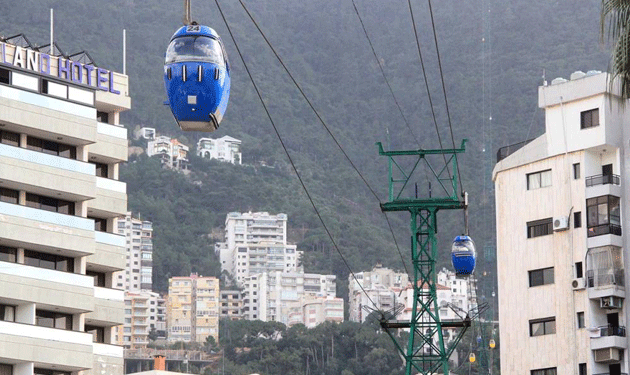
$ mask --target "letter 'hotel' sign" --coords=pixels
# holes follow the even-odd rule
[[[77,84],[86,85],[96,89],[109,92],[115,94],[121,94],[114,87],[114,75],[112,71],[81,63],[63,58],[5,43],[0,42],[0,65],[9,65],[38,73],[44,75],[48,75]]]

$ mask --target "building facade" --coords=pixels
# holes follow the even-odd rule
[[[220,290],[220,318],[225,319],[238,320],[242,318],[243,301],[240,290]]]
[[[216,139],[208,138],[200,138],[197,144],[197,155],[209,159],[213,159],[234,164],[242,164],[242,155],[240,149],[241,141],[237,139],[227,136]]]
[[[336,275],[307,274],[300,272],[273,271],[254,274],[244,279],[242,295],[243,306],[242,315],[247,320],[276,321],[289,325],[290,309],[301,305],[305,297],[325,297],[336,298]]]
[[[203,277],[193,274],[188,277],[174,277],[169,280],[169,292],[167,306],[167,319],[168,341],[173,342],[180,341],[205,343],[208,336],[212,336],[217,344],[219,340],[219,280],[214,277]]]
[[[125,236],[126,240],[127,253],[126,258],[127,262],[127,266],[124,272],[121,272],[116,275],[116,286],[129,292],[151,291],[152,287],[152,268],[153,246],[152,242],[153,232],[152,221],[143,220],[133,217],[131,212],[127,212],[126,216],[117,220],[116,226],[118,234]]]
[[[318,296],[306,295],[297,302],[288,303],[288,320],[287,325],[290,326],[297,324],[303,324],[308,328],[313,328],[322,323],[329,322],[340,323],[344,321],[344,303],[343,299],[329,296]]]
[[[216,248],[220,255],[221,267],[232,275],[237,284],[241,285],[247,277],[258,273],[278,271],[289,272],[297,272],[300,268],[299,260],[302,253],[293,245],[287,244],[287,214],[270,215],[266,212],[244,213],[232,212],[227,215],[225,226],[225,242],[216,244]]]
[[[20,375],[45,374],[123,374],[123,349],[115,345],[113,327],[123,323],[124,291],[115,289],[114,273],[125,268],[125,238],[115,233],[114,219],[127,213],[126,184],[118,180],[119,164],[127,160],[127,131],[119,122],[119,113],[130,108],[127,76],[55,55],[48,45],[35,50],[22,35],[0,42],[0,142],[0,373]]]
[[[158,136],[147,143],[147,153],[148,157],[157,156],[160,158],[162,165],[170,168],[184,171],[189,169],[189,158],[188,160],[189,147],[183,144],[176,139],[172,139],[166,136]]]
[[[615,374],[628,373],[628,340],[625,330],[628,314],[626,304],[625,273],[627,258],[629,222],[624,220],[630,206],[623,203],[630,192],[630,165],[623,156],[629,154],[629,113],[619,97],[619,85],[608,86],[608,74],[596,72],[575,72],[569,80],[557,79],[539,89],[538,106],[545,110],[545,133],[516,151],[503,152],[493,172],[496,193],[497,255],[502,374]]]
[[[398,295],[402,289],[406,287],[410,282],[407,274],[396,272],[390,269],[378,265],[371,271],[360,272],[354,274],[363,287],[363,291],[352,275],[349,276],[349,317],[350,321],[359,322],[364,322],[369,314],[362,306],[385,311],[391,310],[401,301],[397,301]]]

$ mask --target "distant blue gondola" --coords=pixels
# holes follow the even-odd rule
[[[469,236],[463,235],[461,236],[457,236],[453,242],[452,247],[452,263],[456,273],[463,276],[472,274],[475,268],[476,260],[476,251],[474,242]]]
[[[194,23],[182,27],[175,32],[170,41],[166,54],[164,70],[164,79],[168,102],[176,121],[182,130],[189,131],[201,131],[212,132],[218,128],[227,107],[230,90],[230,69],[224,47],[218,34],[212,28]]]

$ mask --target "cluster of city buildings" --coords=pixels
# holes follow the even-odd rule
[[[139,130],[137,135],[147,140],[147,145],[146,152],[149,157],[155,156],[159,158],[163,166],[177,170],[185,171],[189,170],[190,166],[189,156],[190,148],[176,139],[165,136],[158,136],[154,128],[144,127]],[[235,138],[228,136],[224,136],[216,139],[210,138],[200,138],[197,143],[196,148],[196,154],[201,157],[207,159],[211,159],[238,165],[242,164],[242,154],[240,150],[241,141]]]

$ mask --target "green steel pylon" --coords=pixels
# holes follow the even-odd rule
[[[464,209],[466,203],[457,196],[458,175],[456,154],[465,152],[465,138],[460,149],[384,151],[381,142],[377,143],[380,155],[388,157],[389,175],[389,200],[381,205],[381,211],[408,211],[411,215],[411,254],[414,272],[413,286],[414,290],[414,298],[410,321],[382,320],[381,325],[391,337],[396,347],[405,358],[406,375],[419,374],[427,375],[442,370],[445,375],[449,373],[448,360],[471,322],[469,317],[463,320],[443,322],[440,318],[436,292],[437,276],[435,270],[437,254],[437,211],[442,210]],[[412,180],[421,163],[426,163],[433,175],[433,181],[437,182],[436,189],[436,197],[418,198],[417,188],[410,194]],[[399,343],[391,329],[409,329],[409,337],[406,348]],[[447,328],[459,329],[452,343],[446,348],[442,330]],[[445,162],[443,168],[438,170],[433,168],[427,158],[431,155],[441,155]],[[411,163],[405,163],[402,159],[411,159]],[[448,164],[452,164],[451,177]]]

